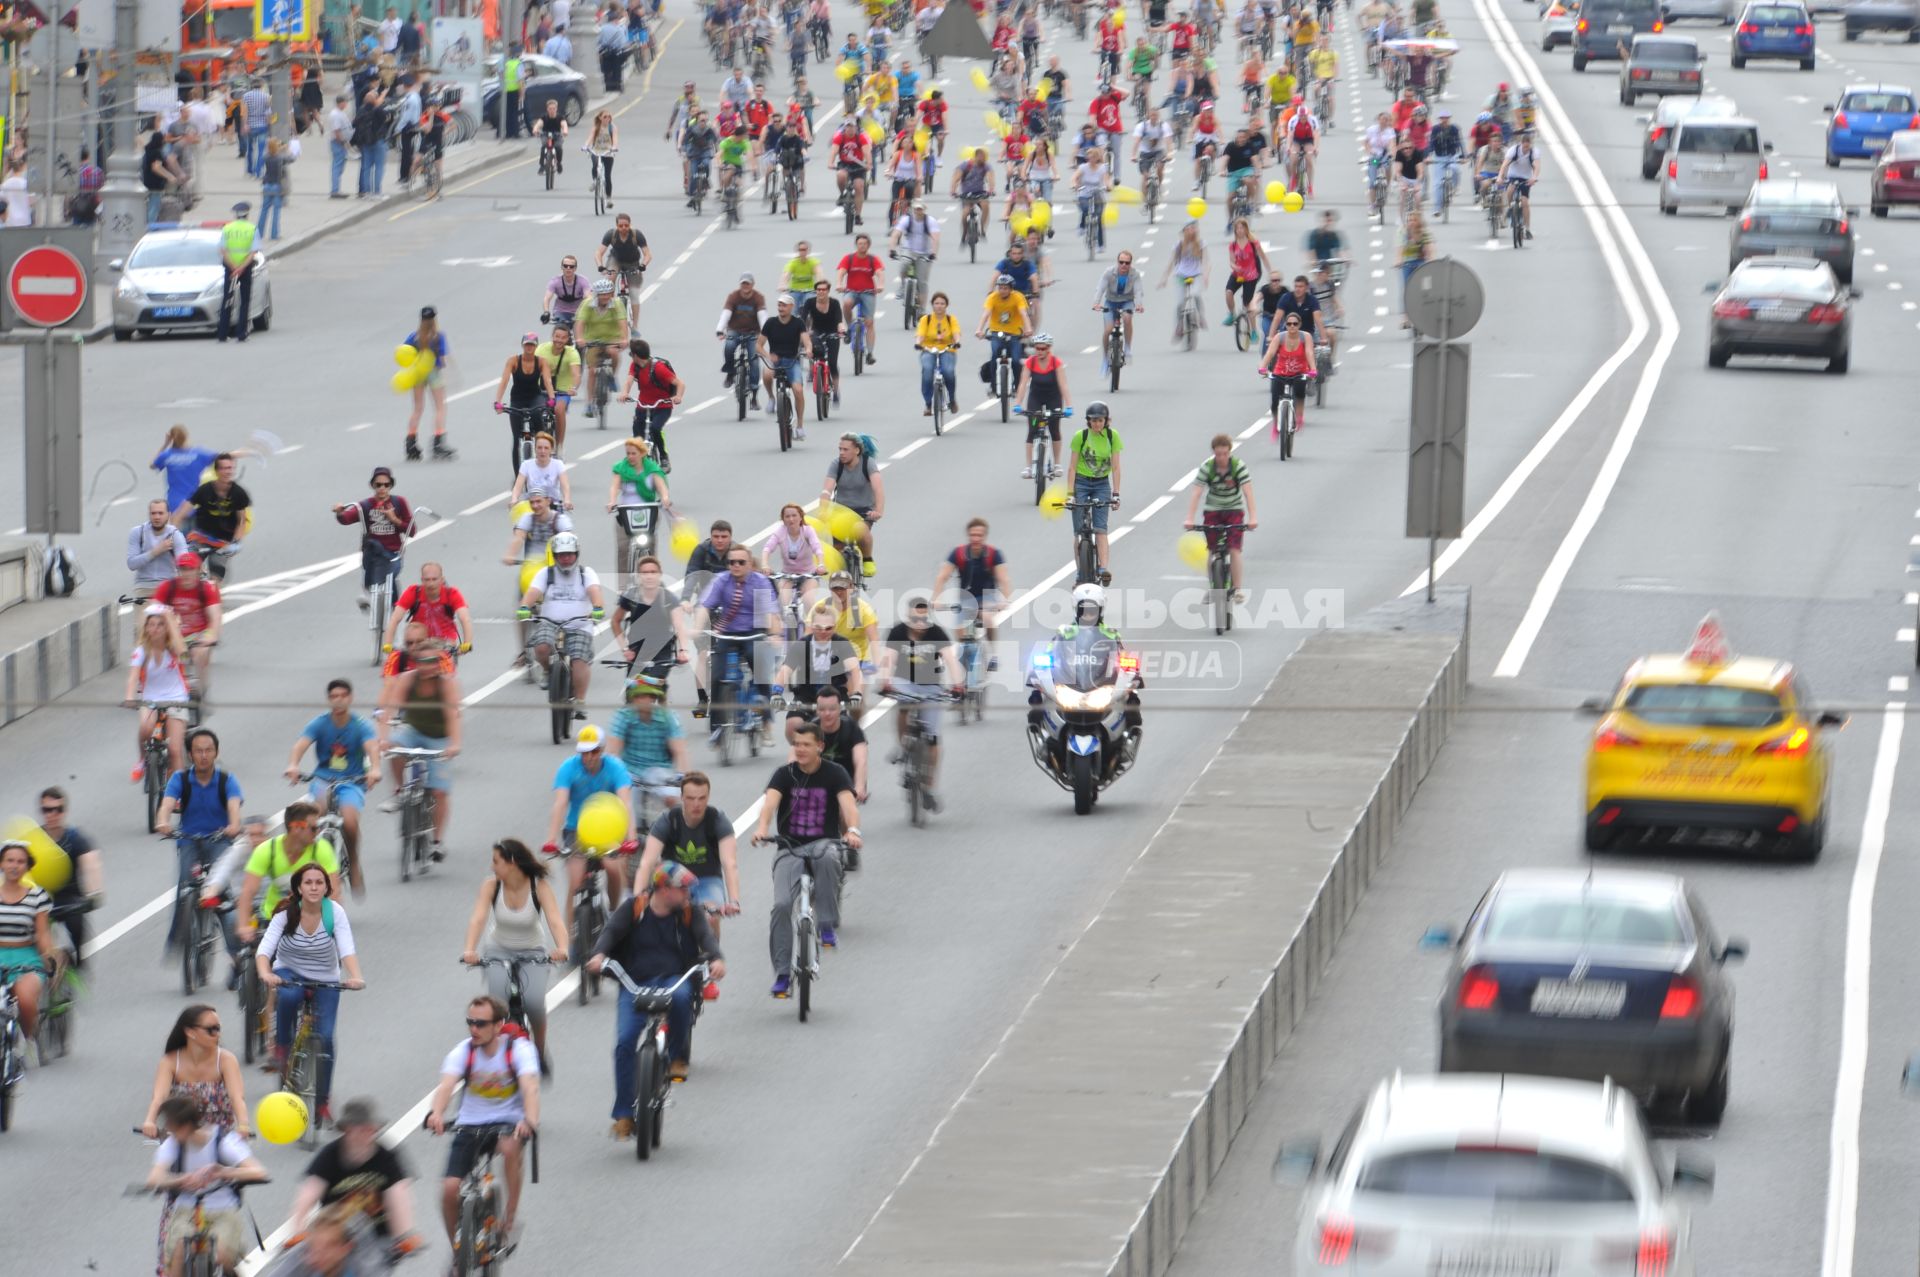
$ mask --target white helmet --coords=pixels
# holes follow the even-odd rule
[[[1071,597],[1075,619],[1079,621],[1085,608],[1090,607],[1094,609],[1093,623],[1097,623],[1103,618],[1106,599],[1106,592],[1099,584],[1088,582],[1076,586],[1072,592]]]
[[[561,532],[551,538],[550,549],[555,556],[569,553],[578,554],[580,549],[577,536],[570,532]]]

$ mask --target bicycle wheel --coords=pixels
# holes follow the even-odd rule
[[[571,737],[572,721],[571,662],[564,650],[564,637],[556,642],[548,679],[548,686],[552,743],[561,744]]]
[[[915,327],[917,306],[916,291],[917,279],[910,274],[902,281],[901,290],[902,314],[903,328],[911,332]]]
[[[651,1148],[658,1149],[662,1141],[664,1125],[664,1112],[670,1101],[671,1082],[668,1061],[661,1055],[656,1060],[653,1083],[650,1093],[654,1099],[649,1126]]]
[[[147,831],[152,834],[157,829],[159,809],[164,795],[164,788],[167,782],[165,754],[150,747],[146,750],[144,784],[147,812]]]
[[[1183,308],[1182,317],[1182,339],[1185,350],[1190,352],[1196,349],[1198,328],[1201,320],[1198,310],[1198,305],[1190,300]]]
[[[376,584],[372,590],[369,611],[372,634],[372,663],[377,667],[381,664],[384,656],[383,647],[391,596],[389,584],[384,581]]]
[[[1249,349],[1253,338],[1252,323],[1250,318],[1243,310],[1236,313],[1234,321],[1234,331],[1236,346],[1243,353]]]
[[[925,826],[926,820],[922,783],[924,752],[923,743],[916,737],[908,742],[906,764],[906,782],[907,800],[911,825],[917,828]]]
[[[1209,592],[1216,635],[1223,634],[1231,623],[1226,592],[1226,581],[1223,569],[1225,565],[1217,551],[1209,555]]]
[[[242,955],[248,958],[244,963],[239,994],[243,1038],[244,1062],[250,1065],[265,1051],[264,1014],[262,996],[263,990],[256,967],[248,955]]]
[[[816,942],[814,919],[810,915],[801,917],[796,926],[792,976],[793,992],[797,1004],[799,1022],[805,1023],[810,1012],[811,1000],[812,969]]]
[[[1283,399],[1279,439],[1280,458],[1284,461],[1290,459],[1294,450],[1295,420],[1294,407],[1291,398]]]
[[[1524,214],[1522,204],[1517,199],[1509,203],[1508,218],[1511,227],[1513,246],[1516,250],[1522,248],[1524,243]]]
[[[1036,430],[1036,435],[1033,441],[1032,461],[1034,488],[1034,501],[1036,506],[1041,505],[1044,499],[1046,488],[1047,455],[1044,430],[1038,430],[1030,424],[1030,430]]]
[[[584,965],[587,957],[592,954],[605,924],[605,919],[597,884],[590,882],[575,910],[575,946],[576,960],[582,967],[578,998],[580,1005],[584,1006],[599,993],[600,975],[586,971]]]
[[[592,183],[592,191],[594,211],[596,218],[604,215],[606,208],[606,201],[600,178],[596,169]]]
[[[487,1261],[485,1236],[489,1222],[486,1215],[486,1203],[479,1194],[462,1194],[459,1217],[453,1245],[453,1257],[454,1271],[461,1277],[478,1277],[484,1270]]]
[[[216,924],[209,910],[199,907],[198,901],[189,897],[186,903],[186,941],[182,949],[183,991],[189,998],[207,983],[209,962],[214,938],[212,932]]]
[[[790,450],[793,444],[794,407],[790,389],[786,384],[781,384],[774,389],[780,449],[783,453]]]
[[[635,1075],[634,1134],[637,1160],[648,1161],[655,1143],[654,1132],[658,1098],[656,1092],[655,1076],[663,1067],[655,1035],[650,1032],[644,1035],[637,1053]]]
[[[208,1250],[193,1250],[184,1255],[183,1277],[220,1277],[215,1255]]]
[[[1121,378],[1121,367],[1124,361],[1124,344],[1119,335],[1120,329],[1116,326],[1110,333],[1107,342],[1107,358],[1110,387],[1110,392],[1118,392]]]
[[[15,1086],[12,1079],[18,1067],[16,1053],[17,1049],[10,1029],[4,1046],[0,1046],[0,1133],[10,1129],[15,1095]]]
[[[300,1140],[301,1147],[311,1150],[317,1149],[320,1142],[323,1097],[320,1084],[320,1075],[325,1072],[331,1076],[332,1052],[317,1037],[309,1036],[310,1061],[307,1073],[305,1090],[300,1093],[306,1105],[309,1119]]]

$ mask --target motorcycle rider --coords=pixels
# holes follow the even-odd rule
[[[1090,582],[1076,586],[1072,593],[1074,622],[1061,627],[1048,645],[1056,653],[1064,647],[1073,652],[1075,661],[1100,660],[1104,665],[1103,684],[1111,684],[1117,679],[1120,657],[1126,650],[1120,632],[1104,623],[1106,592],[1103,586]],[[1142,735],[1142,718],[1138,693],[1144,686],[1144,681],[1137,673],[1123,708],[1126,731],[1121,741],[1122,761],[1130,765],[1136,755]],[[1028,719],[1029,731],[1046,731],[1043,694],[1032,674],[1028,674],[1030,687]],[[1066,666],[1056,655],[1054,669]]]

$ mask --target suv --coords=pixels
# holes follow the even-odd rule
[[[1690,1277],[1695,1273],[1687,1198],[1711,1194],[1712,1168],[1682,1151],[1666,1170],[1633,1097],[1611,1082],[1592,1083],[1514,1075],[1460,1074],[1422,1078],[1397,1075],[1376,1085],[1323,1159],[1318,1139],[1285,1144],[1274,1167],[1274,1178],[1305,1183],[1291,1269],[1296,1274],[1349,1273],[1361,1267],[1376,1277],[1426,1277],[1430,1274],[1638,1273]]]
[[[1629,51],[1621,67],[1619,97],[1623,105],[1634,105],[1642,94],[1700,95],[1702,89],[1705,62],[1693,37],[1661,34],[1640,34],[1633,37]]]
[[[1815,65],[1815,30],[1813,16],[1799,3],[1758,0],[1747,4],[1741,15],[1732,40],[1731,63],[1734,69],[1743,69],[1749,60],[1779,59],[1797,61],[1802,71],[1812,71]]]
[[[1620,60],[1626,58],[1630,42],[1635,34],[1658,33],[1665,28],[1658,0],[1586,0],[1576,23],[1572,45],[1572,67],[1577,72],[1583,72],[1591,60]]]

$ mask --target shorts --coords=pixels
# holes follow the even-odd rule
[[[861,506],[842,503],[848,509],[854,512],[864,522],[870,519],[872,506]]]
[[[463,1179],[481,1159],[483,1148],[483,1133],[471,1130],[454,1131],[445,1174],[446,1178],[456,1180]]]
[[[802,360],[797,356],[792,357],[776,357],[774,361],[773,374],[778,379],[796,385],[802,384],[803,378]]]
[[[926,740],[929,745],[937,745],[940,725],[941,705],[948,696],[944,689],[896,680],[890,685],[897,691],[905,691],[911,696],[924,698],[924,702],[913,705],[919,711]]]
[[[895,177],[891,184],[891,196],[896,199],[909,198],[913,195],[918,183],[916,178],[903,178]]]
[[[154,708],[163,719],[185,722],[190,720],[190,707],[186,705],[161,705]]]
[[[203,1216],[206,1228],[217,1251],[238,1258],[246,1253],[243,1222],[239,1210],[206,1211]],[[176,1204],[169,1218],[164,1247],[170,1253],[194,1234],[194,1212],[189,1199],[183,1197]]]
[[[1134,300],[1118,301],[1110,301],[1103,302],[1103,308],[1109,319],[1122,314],[1130,314],[1134,312],[1136,304]]]
[[[1221,536],[1230,550],[1238,551],[1242,548],[1245,513],[1244,509],[1205,510],[1203,517],[1203,526],[1208,529],[1220,528],[1227,529]],[[1214,542],[1217,538],[1209,536],[1209,543]]]
[[[846,174],[864,177],[867,171],[867,167],[864,163],[852,162],[841,162],[836,166],[839,171]]]
[[[22,975],[44,973],[45,967],[39,952],[31,944],[0,948],[0,985],[9,985]]]
[[[445,749],[448,739],[427,737],[412,725],[404,722],[397,725],[393,734],[393,744],[408,748],[434,750]],[[445,759],[426,760],[427,773],[426,784],[428,789],[438,792],[449,792],[451,785],[448,765]]]
[[[1196,141],[1193,152],[1194,159],[1200,159],[1215,147],[1215,142],[1211,139]]]
[[[874,317],[876,290],[850,291],[845,294],[848,300],[847,315],[851,319],[853,310],[856,305],[863,309],[865,319],[870,320]]]
[[[1096,503],[1089,509],[1075,511],[1077,528],[1079,519],[1089,520],[1094,531],[1101,534],[1107,531],[1112,491],[1111,479],[1107,477],[1093,478],[1076,472],[1074,476],[1073,500]]]
[[[590,662],[594,656],[593,637],[592,632],[564,626],[543,617],[535,624],[531,639],[533,645],[561,646],[565,653],[570,659]],[[557,638],[561,639],[561,643],[555,643]]]
[[[316,777],[309,787],[309,799],[324,810],[329,786],[333,787],[336,803],[340,809],[364,810],[366,796],[364,788],[360,785],[342,780],[337,783],[333,779]]]
[[[1533,180],[1514,178],[1509,177],[1508,186],[1522,198],[1526,198],[1530,196],[1531,189],[1534,184]]]
[[[570,405],[573,399],[573,391],[569,390],[563,391],[556,389],[555,398],[556,403],[562,405]]]
[[[1226,286],[1227,295],[1231,298],[1232,294],[1239,291],[1243,305],[1250,305],[1259,281],[1255,279],[1240,279],[1235,277],[1230,278]]]

